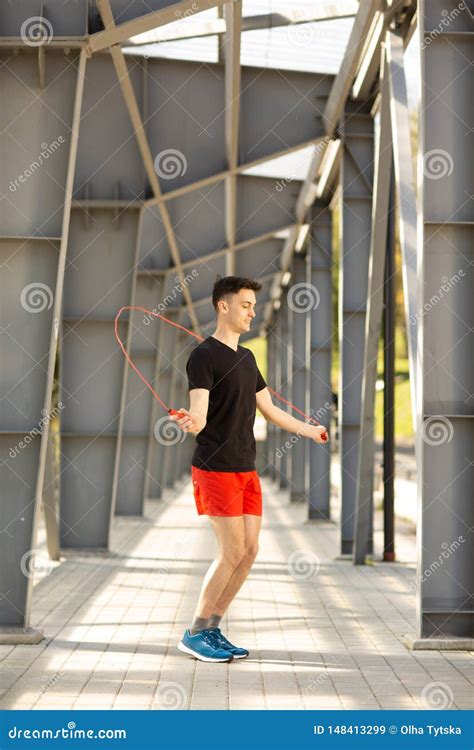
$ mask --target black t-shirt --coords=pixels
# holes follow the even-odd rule
[[[256,409],[256,393],[267,386],[259,370],[254,355],[250,350],[239,345],[237,350],[210,336],[192,351],[186,366],[189,389],[202,388],[209,390],[209,403],[206,426],[196,436],[197,445],[192,460],[192,465],[198,468],[210,471],[242,472],[255,470],[256,446],[253,431]]]

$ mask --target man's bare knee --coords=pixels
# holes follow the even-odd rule
[[[259,550],[259,547],[258,542],[253,542],[251,543],[247,543],[245,547],[245,555],[244,555],[247,560],[251,561],[255,560]]]
[[[225,563],[226,564],[234,568],[237,567],[244,557],[246,551],[243,542],[241,544],[235,543],[228,547],[222,551],[222,557]]]

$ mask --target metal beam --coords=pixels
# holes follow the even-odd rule
[[[134,36],[150,30],[182,19],[211,8],[223,5],[227,0],[184,0],[180,2],[171,4],[166,7],[138,17],[116,26],[111,10],[110,15],[111,22],[104,22],[105,30],[92,34],[89,38],[87,50],[88,55],[120,43]],[[96,0],[103,21],[104,15],[108,16],[110,8],[109,0]]]
[[[375,13],[381,10],[381,0],[367,0],[366,2],[360,3],[341,66],[340,70],[333,84],[323,115],[323,123],[328,136],[332,137],[338,124],[351,88],[357,69],[360,57],[365,45]]]
[[[118,429],[113,478],[111,512],[111,526],[114,515],[142,515],[144,504],[144,466],[146,450],[147,420],[145,415],[149,415],[149,402],[152,394],[141,382],[136,380],[136,374],[131,370],[127,358],[124,362],[121,392],[121,399],[118,420]],[[137,276],[145,210],[141,209],[138,219],[133,266],[133,275],[129,306],[146,306],[146,302],[140,294],[140,282],[144,281]],[[137,361],[136,349],[141,327],[138,322],[143,316],[135,311],[130,311],[130,315],[124,326],[126,333],[124,345],[128,355]],[[149,377],[150,357],[146,351],[144,363],[142,350],[139,352],[140,360],[137,365],[145,377]],[[141,346],[143,340],[140,336]]]
[[[144,202],[147,206],[158,205],[202,188],[225,180],[229,176],[234,175],[242,175],[247,171],[255,167],[265,163],[311,146],[318,146],[325,139],[319,136],[311,139],[277,151],[249,162],[238,165],[233,169],[227,169],[223,171],[188,184],[162,194],[158,197],[148,199]]]
[[[384,14],[380,11],[376,11],[373,17],[370,30],[367,37],[365,49],[362,54],[362,59],[359,66],[352,89],[352,98],[364,101],[369,97],[372,87],[377,77],[380,63],[380,44],[383,39],[385,24]]]
[[[326,137],[322,142],[322,148],[316,150],[306,179],[296,203],[296,213],[299,225],[288,239],[281,257],[281,269],[283,273],[287,270],[291,262],[300,229],[305,220],[309,209],[316,197],[318,188],[316,180],[325,151],[332,141],[352,85],[366,40],[376,12],[381,9],[381,0],[369,0],[360,4],[340,69],[334,81],[323,113],[322,120],[326,133]],[[271,299],[277,299],[279,295],[279,280],[276,276]],[[269,320],[271,316],[271,304],[266,308],[265,321]]]
[[[399,232],[402,261],[402,273],[409,361],[410,389],[412,409],[412,419],[414,430],[416,425],[416,355],[417,351],[416,326],[411,322],[416,319],[419,304],[417,290],[417,215],[414,172],[411,145],[411,132],[403,54],[403,40],[390,30],[386,36],[386,51],[389,70],[391,128],[393,136],[393,141],[396,196],[400,219],[399,224]]]
[[[474,212],[472,198],[474,187],[472,164],[474,133],[472,126],[472,67],[468,66],[474,55],[474,33],[468,4],[448,3],[450,27],[440,33],[438,24],[444,13],[444,0],[422,0],[419,7],[421,71],[421,99],[419,109],[418,149],[418,309],[411,325],[418,331],[416,397],[417,519],[416,634],[407,644],[417,649],[430,646],[436,638],[438,648],[473,648],[473,610],[474,571],[472,551],[474,464],[474,421],[473,416],[474,370],[472,364]],[[398,46],[391,36],[391,47],[395,61]]]
[[[293,229],[294,225],[290,224],[262,234],[250,239],[235,244],[232,248],[232,252],[236,253],[264,242],[271,239],[283,239]],[[226,255],[231,248],[227,246],[226,247],[192,259],[182,263],[182,268],[187,269],[206,262]],[[165,273],[165,271],[159,273]]]
[[[309,257],[299,253],[294,255],[292,266],[292,278],[286,293],[286,300],[282,300],[282,304],[288,304],[291,310],[292,328],[292,393],[290,401],[307,415],[309,408],[309,381],[308,372],[309,324],[308,295],[309,267]],[[301,438],[293,444],[292,449],[290,487],[290,502],[307,501],[309,483],[309,443],[307,439]]]
[[[309,402],[313,411],[312,415],[325,426],[330,434],[330,427],[332,400],[331,375],[331,359],[333,332],[332,271],[333,267],[332,250],[332,214],[330,208],[316,204],[312,212],[308,250],[310,266],[310,284],[307,295],[313,295],[314,301],[309,311],[310,339],[309,377]],[[330,476],[331,444],[324,445],[309,441],[309,519],[330,520],[330,501],[331,487]]]
[[[241,45],[242,13],[242,1],[238,0],[237,2],[227,2],[224,7],[224,17],[226,25],[226,31],[224,52],[225,58],[225,147],[228,170],[236,170],[238,160],[241,77],[240,57]],[[229,251],[226,256],[226,275],[235,275],[235,258],[232,249],[236,239],[237,211],[237,176],[234,172],[226,177],[225,184],[225,219],[226,239],[229,246]]]
[[[30,489],[34,494],[32,501],[21,510],[21,498],[8,496],[8,482],[5,487],[7,498],[1,502],[4,507],[3,528],[6,540],[8,527],[12,517],[17,519],[19,507],[26,523],[21,538],[26,543],[23,556],[18,537],[16,553],[20,552],[21,560],[14,558],[0,561],[1,576],[0,643],[2,642],[2,633],[8,632],[8,626],[16,625],[19,629],[17,642],[37,642],[44,637],[41,631],[30,626],[33,585],[31,550],[35,550],[39,523],[41,502],[43,491],[50,492],[55,488],[45,486],[45,474],[54,483],[55,479],[46,470],[46,463],[51,450],[49,443],[50,420],[40,416],[41,434],[35,437],[39,442],[37,471]],[[47,362],[41,382],[44,386],[42,415],[51,415],[55,364],[58,345],[58,336],[64,285],[64,273],[68,243],[72,195],[84,82],[85,78],[86,56],[82,51],[79,56],[71,128],[71,132],[62,210],[62,224],[56,275],[56,285],[54,298],[50,288],[52,311],[48,351],[37,359]],[[23,299],[23,292],[29,287],[25,286],[22,293],[22,307],[28,310],[28,302]],[[32,286],[38,289],[47,285],[37,283]],[[35,402],[36,398],[29,395],[27,402]],[[30,405],[21,404],[26,412],[30,409]],[[8,555],[9,545],[4,543],[4,548]],[[27,528],[31,533],[26,542]],[[10,506],[16,510],[9,514]],[[8,578],[4,578],[4,571],[8,572]],[[23,284],[26,276],[22,275]]]
[[[344,7],[335,7],[333,3],[328,3],[327,6],[316,10],[300,9],[247,16],[242,18],[242,32],[269,29],[305,23],[331,21],[337,19],[352,18],[357,12],[359,3],[352,0],[346,0]],[[226,32],[226,23],[223,18],[204,21],[188,21],[184,24],[166,26],[133,37],[127,40],[124,44],[138,46],[215,35],[224,36]]]
[[[267,383],[273,386],[275,382],[276,358],[276,342],[275,321],[273,321],[273,325],[268,328],[266,336],[267,350]],[[276,425],[271,422],[267,422],[267,448],[266,455],[267,459],[266,466],[266,470],[272,481],[276,480],[276,465],[275,467],[276,458],[275,454],[277,449],[276,440]]]
[[[382,315],[389,202],[392,161],[392,136],[390,122],[390,91],[388,77],[388,67],[385,63],[382,67],[382,94],[379,129],[375,154],[374,192],[372,211],[368,276],[367,305],[365,332],[360,426],[356,491],[356,504],[354,520],[354,538],[353,559],[355,564],[364,564],[368,545],[370,518],[372,508],[375,414],[375,388],[377,376],[377,363]]]
[[[291,320],[289,308],[287,304],[281,304],[278,312],[281,317],[281,388],[280,393],[285,400],[290,401],[291,397],[292,357],[292,337],[290,327]],[[291,449],[286,445],[290,438],[290,432],[282,430],[281,433],[282,453],[279,465],[280,470],[279,479],[279,485],[281,489],[288,489],[289,485],[289,477],[291,469]],[[278,404],[283,410],[290,411],[290,408],[283,402]],[[287,444],[291,447],[291,442]]]
[[[341,186],[340,252],[339,273],[339,348],[340,362],[338,400],[341,470],[341,554],[352,553],[353,541],[354,515],[356,503],[358,454],[360,447],[361,398],[368,275],[371,240],[372,175],[373,167],[373,120],[369,113],[360,113],[360,107],[355,104],[347,105],[341,125],[342,152],[340,178]],[[372,552],[371,545],[367,552]]]
[[[165,426],[169,424],[167,416],[157,400],[153,397],[151,403],[146,464],[144,496],[161,499],[165,485],[163,472],[164,454],[166,447],[166,439],[167,431]],[[157,327],[157,343],[154,360],[154,373],[153,382],[160,381],[160,395],[166,403],[170,402],[171,376],[171,363],[173,359],[173,349],[176,337],[175,333],[176,329],[170,325],[165,324]],[[179,310],[166,310],[166,317],[178,323]],[[177,433],[173,433],[172,439],[174,439]]]

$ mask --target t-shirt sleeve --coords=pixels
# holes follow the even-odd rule
[[[212,361],[210,354],[207,350],[197,348],[192,351],[187,363],[186,368],[189,390],[200,388],[211,390],[214,380]]]
[[[267,385],[260,371],[257,366],[257,379],[256,392],[258,392],[266,387],[267,387]]]

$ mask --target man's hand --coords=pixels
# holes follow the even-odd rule
[[[198,433],[204,428],[206,421],[202,414],[195,412],[191,412],[183,408],[178,410],[179,414],[170,415],[170,419],[176,422],[183,432],[187,432]]]
[[[329,438],[328,437],[326,428],[322,425],[310,425],[311,433],[310,437],[317,443],[324,443],[322,444],[328,443]],[[323,439],[323,434],[326,439]]]

